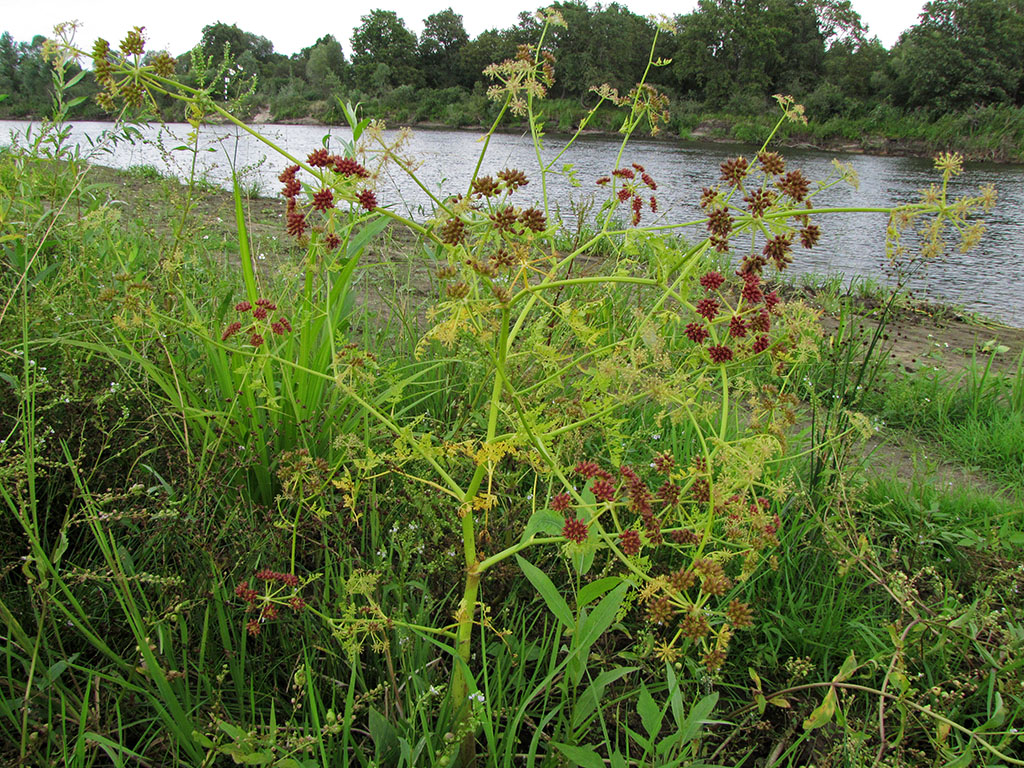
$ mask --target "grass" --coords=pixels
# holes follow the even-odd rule
[[[908,430],[934,442],[964,464],[981,468],[993,478],[1019,491],[1024,487],[1024,357],[1019,358],[1012,373],[1003,373],[993,369],[993,363],[998,353],[994,350],[974,357],[966,370],[951,373],[925,367],[914,375],[896,378],[870,398],[867,408],[881,417],[892,427]]]
[[[923,478],[870,478],[854,462],[859,409],[915,411],[917,433],[971,422],[985,454],[1011,456],[992,425],[1020,409],[1021,365],[1008,377],[980,356],[958,381],[893,373],[838,282],[828,288],[841,326],[828,342],[801,301],[787,301],[769,321],[778,352],[717,364],[686,329],[701,298],[738,303],[739,285],[708,289],[697,278],[725,265],[701,240],[622,232],[606,209],[604,226],[495,229],[489,207],[438,218],[446,236],[355,203],[362,181],[301,170],[342,200],[301,241],[257,258],[282,221],[265,203],[141,175],[109,174],[98,184],[89,165],[0,153],[0,201],[5,218],[0,329],[0,532],[0,610],[6,627],[0,676],[0,761],[24,765],[284,766],[753,765],[927,765],[980,756],[1014,766],[1022,711],[1022,528],[1012,496],[950,490]],[[716,346],[745,352],[716,313]],[[978,470],[1016,489],[1021,480],[998,474],[999,459]],[[164,199],[156,227],[139,201]],[[944,404],[936,416],[920,405],[927,396]],[[803,438],[788,428],[810,419]],[[105,184],[133,195],[104,195]]]

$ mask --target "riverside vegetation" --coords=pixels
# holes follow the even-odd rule
[[[698,191],[705,217],[693,222],[651,224],[660,181],[629,161],[629,136],[664,119],[664,97],[643,79],[623,97],[606,85],[596,95],[618,108],[624,141],[595,189],[595,208],[574,222],[555,219],[545,184],[570,158],[574,139],[544,165],[542,104],[556,74],[546,35],[565,21],[555,9],[541,14],[536,42],[488,70],[500,108],[522,114],[538,149],[536,169],[492,168],[485,137],[473,181],[456,195],[434,197],[434,216],[418,223],[395,213],[373,184],[384,166],[415,176],[413,161],[355,108],[341,104],[353,138],[294,158],[267,141],[282,170],[281,239],[272,254],[266,222],[254,227],[239,183],[229,201],[236,230],[224,241],[204,209],[212,194],[196,182],[167,184],[160,221],[122,215],[125,204],[65,139],[74,44],[67,26],[53,49],[54,119],[0,155],[4,303],[0,308],[0,496],[5,507],[0,602],[5,628],[0,696],[0,755],[16,765],[536,766],[835,765],[1022,765],[1024,528],[1021,522],[1024,360],[993,342],[960,371],[899,376],[886,366],[886,329],[901,308],[895,293],[867,317],[838,295],[836,330],[823,335],[817,309],[772,284],[840,211],[815,204],[822,190],[854,179],[852,167],[813,181],[771,149],[723,161],[719,183]],[[995,202],[990,190],[951,200],[945,186],[962,169],[959,155],[937,157],[936,184],[911,205],[877,209],[892,261],[905,276],[982,236],[980,218]],[[108,109],[143,109],[158,97],[180,100],[195,128],[213,115],[256,133],[205,91],[180,82],[168,57],[147,58],[138,28],[118,45],[96,42],[92,65]],[[986,479],[974,492],[865,472],[855,446],[899,421]],[[802,119],[801,106],[780,95],[781,121]],[[108,140],[130,139],[131,128],[118,121]]]
[[[778,143],[929,156],[940,150],[957,150],[970,159],[1024,161],[1024,66],[1019,41],[1024,35],[1023,0],[935,0],[925,5],[917,22],[888,50],[872,35],[848,0],[765,0],[761,2],[702,0],[692,12],[672,18],[672,34],[658,34],[654,56],[663,63],[644,78],[672,99],[663,135],[759,143],[774,127],[772,93],[790,93],[807,107],[808,123],[785,123],[775,134]],[[336,97],[365,106],[369,114],[403,124],[426,123],[487,128],[501,109],[486,93],[491,83],[481,72],[489,63],[513,57],[518,45],[534,43],[541,28],[534,15],[523,12],[513,27],[487,30],[471,40],[460,16],[450,8],[428,15],[418,38],[393,11],[368,10],[343,50],[345,30],[318,28],[316,42],[289,57],[274,51],[273,41],[221,21],[204,27],[194,50],[176,55],[175,74],[184,83],[200,89],[217,82],[209,98],[233,104],[235,115],[279,122],[302,120],[345,123]],[[626,93],[645,71],[658,24],[615,3],[591,7],[583,2],[556,2],[569,26],[547,33],[548,46],[558,60],[561,75],[548,94],[545,110],[548,129],[571,133],[586,116],[589,130],[616,132],[619,118],[610,104],[590,112],[597,100],[589,86],[604,81]],[[19,44],[5,32],[0,44],[0,118],[46,115],[51,91],[43,35]],[[155,94],[163,119],[184,121],[184,106],[178,101]],[[91,77],[76,82],[70,95],[91,98],[99,87]],[[498,125],[517,129],[526,126],[524,117],[505,110]],[[98,104],[81,106],[79,119],[105,119]]]

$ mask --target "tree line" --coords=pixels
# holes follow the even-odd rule
[[[881,108],[928,116],[994,107],[1021,108],[1024,95],[1024,0],[933,0],[890,50],[871,34],[848,0],[701,0],[694,12],[672,18],[675,31],[656,34],[655,22],[618,4],[554,3],[568,25],[550,29],[544,43],[556,59],[556,80],[550,96],[565,103],[564,114],[572,115],[594,103],[589,87],[607,83],[625,93],[643,74],[652,48],[664,65],[653,68],[647,79],[670,97],[677,113],[722,112],[732,114],[763,113],[773,93],[789,93],[805,104],[811,120],[863,117]],[[337,99],[362,102],[377,113],[405,121],[437,121],[452,125],[486,123],[496,112],[484,94],[489,83],[482,72],[488,64],[514,56],[519,45],[536,43],[542,27],[535,14],[523,12],[511,28],[488,30],[471,39],[460,15],[449,8],[427,16],[419,37],[393,11],[371,10],[352,32],[349,51],[330,33],[290,57],[276,52],[271,40],[223,22],[207,25],[193,50],[175,55],[177,74],[188,84],[213,87],[213,98],[239,100],[244,112],[266,111],[276,121],[311,116],[329,122],[341,119]],[[0,38],[0,117],[40,116],[49,112],[52,86],[42,35],[19,44],[6,32]],[[75,95],[88,95],[97,88],[88,76],[75,85]],[[181,118],[172,102],[158,104],[167,119]],[[98,107],[90,103],[78,117],[99,117]]]

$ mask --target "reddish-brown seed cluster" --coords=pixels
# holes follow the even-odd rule
[[[299,586],[299,580],[296,575],[289,573],[276,572],[269,569],[261,569],[255,573],[255,578],[265,581],[276,581],[293,588]]]
[[[801,245],[806,249],[812,249],[818,242],[821,235],[820,228],[815,224],[808,223],[800,231]]]
[[[498,196],[502,191],[502,185],[492,177],[487,175],[475,178],[471,184],[471,194],[479,198],[489,198]]]
[[[722,286],[725,281],[724,275],[716,271],[710,271],[701,276],[700,281],[701,286],[706,290],[710,292],[718,290]]]
[[[568,493],[559,493],[551,498],[549,505],[552,510],[560,512],[566,511],[571,505],[571,498]]]
[[[655,456],[652,461],[653,466],[657,472],[664,475],[668,475],[675,466],[675,458],[670,451],[663,451]]]
[[[620,533],[619,540],[619,545],[623,552],[628,556],[635,556],[640,552],[641,544],[640,534],[635,529],[626,529]]]
[[[726,617],[730,625],[736,629],[741,629],[753,625],[753,617],[749,604],[740,602],[737,598],[730,602],[726,612]]]
[[[810,181],[804,177],[801,171],[798,169],[788,173],[776,182],[776,186],[782,193],[797,202],[801,202],[807,197],[810,187]]]
[[[332,162],[332,168],[338,174],[344,176],[356,177],[365,179],[369,178],[370,174],[368,170],[354,159],[338,156],[334,156]]]
[[[760,304],[764,299],[764,295],[760,285],[760,276],[755,272],[747,272],[742,275],[744,283],[741,293],[742,298],[750,304]]]
[[[743,198],[752,217],[761,218],[768,209],[775,201],[775,195],[771,191],[762,189],[755,189]]]
[[[729,160],[722,163],[720,167],[721,173],[721,181],[725,182],[735,187],[739,187],[749,171],[749,164],[745,157],[740,156]]]
[[[772,261],[777,269],[781,271],[787,267],[792,261],[791,251],[793,236],[792,232],[782,234],[773,236],[768,239],[763,249],[763,255]]]
[[[567,539],[576,543],[584,543],[588,537],[588,526],[583,520],[576,518],[571,517],[567,518],[563,528],[562,535]]]
[[[585,478],[597,477],[609,481],[613,481],[612,475],[600,467],[596,462],[587,460],[578,463],[574,468],[575,473]]]
[[[371,190],[365,189],[357,194],[357,200],[362,207],[368,211],[373,211],[378,205],[375,193]]]
[[[522,211],[519,216],[519,221],[529,230],[535,232],[540,232],[544,230],[546,225],[546,219],[542,211],[536,208],[531,207]]]
[[[260,347],[265,340],[257,323],[265,323],[271,314],[277,310],[277,305],[269,299],[259,297],[254,305],[246,300],[238,302],[234,308],[237,312],[244,314],[251,314],[254,322],[249,323],[248,329],[250,346]],[[281,316],[268,324],[272,333],[279,336],[292,331],[292,326],[286,317]],[[222,332],[221,341],[226,341],[243,329],[243,322],[237,320],[230,323]]]
[[[733,338],[743,338],[747,336],[748,326],[745,320],[740,315],[733,315],[730,320],[729,327],[729,336]]]
[[[750,320],[750,327],[752,331],[760,333],[767,333],[771,327],[771,317],[767,309],[761,308]]]
[[[656,213],[658,209],[657,199],[653,194],[649,195],[643,190],[653,192],[657,190],[657,184],[651,175],[639,163],[633,163],[631,167],[625,167],[614,169],[609,176],[603,176],[597,179],[596,184],[604,186],[612,182],[612,177],[622,180],[624,185],[617,190],[616,196],[619,203],[624,204],[628,202],[632,211],[631,220],[633,226],[638,226],[641,220],[643,211],[646,206],[652,213]]]
[[[710,501],[710,484],[707,478],[703,477],[697,477],[693,482],[690,488],[690,492],[695,501],[706,503]]]
[[[720,308],[719,302],[713,298],[706,298],[698,301],[696,305],[696,313],[710,321],[716,317]]]
[[[616,495],[616,486],[609,480],[600,478],[596,478],[591,486],[591,491],[597,500],[604,502],[614,502]]]
[[[681,494],[681,490],[679,486],[667,479],[659,488],[655,495],[658,500],[668,506],[675,505],[679,500]]]
[[[463,242],[466,237],[466,225],[460,218],[449,218],[442,227],[441,232],[441,239],[443,243],[451,245],[457,245]]]
[[[677,529],[672,531],[671,535],[674,542],[681,545],[695,545],[700,543],[700,537],[692,529]]]
[[[506,168],[497,173],[498,178],[504,183],[506,190],[510,193],[523,186],[525,186],[529,183],[525,174],[517,169]]]
[[[693,322],[686,325],[684,332],[689,339],[695,343],[702,344],[709,338],[710,334],[709,329],[702,323]]]
[[[247,583],[239,583],[235,589],[235,595],[248,603],[254,603],[259,595],[256,590],[251,589]]]
[[[757,159],[761,166],[763,173],[767,175],[778,175],[784,172],[785,168],[785,161],[778,153],[765,151],[758,154]]]
[[[716,345],[708,348],[709,357],[712,363],[719,364],[731,361],[733,358],[733,350],[729,347],[722,345]]]
[[[313,206],[314,210],[323,211],[327,211],[335,206],[333,191],[329,188],[324,187],[315,193],[313,199]]]
[[[647,618],[649,622],[653,624],[664,625],[669,623],[675,614],[675,610],[667,596],[657,596],[651,598],[648,603],[647,610]]]
[[[303,187],[297,176],[301,166],[294,164],[285,168],[278,178],[284,184],[281,193],[287,200],[286,219],[286,232],[297,238],[301,238],[309,227],[306,216],[297,199]],[[325,168],[330,169],[340,176],[363,179],[369,178],[370,174],[366,168],[353,159],[331,154],[324,148],[320,148],[307,155],[307,164],[314,168]],[[311,208],[316,211],[326,212],[335,207],[334,191],[325,185],[313,194]],[[376,196],[371,190],[365,189],[356,194],[356,201],[364,208],[372,212],[377,206]],[[325,239],[328,248],[333,249],[340,245],[340,238],[332,234]]]

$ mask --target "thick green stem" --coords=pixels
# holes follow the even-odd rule
[[[474,475],[463,499],[461,513],[464,552],[466,564],[466,581],[463,595],[456,617],[457,623],[456,662],[453,669],[450,691],[458,725],[465,725],[470,715],[468,667],[471,655],[473,623],[482,572],[477,558],[474,510],[474,502],[487,471],[487,463],[481,462],[476,468]],[[499,410],[503,387],[504,371],[509,335],[509,313],[507,308],[502,312],[501,329],[495,351],[495,372],[489,411],[486,443],[492,443],[497,432]],[[467,732],[460,747],[460,765],[464,768],[475,762],[475,733]]]

